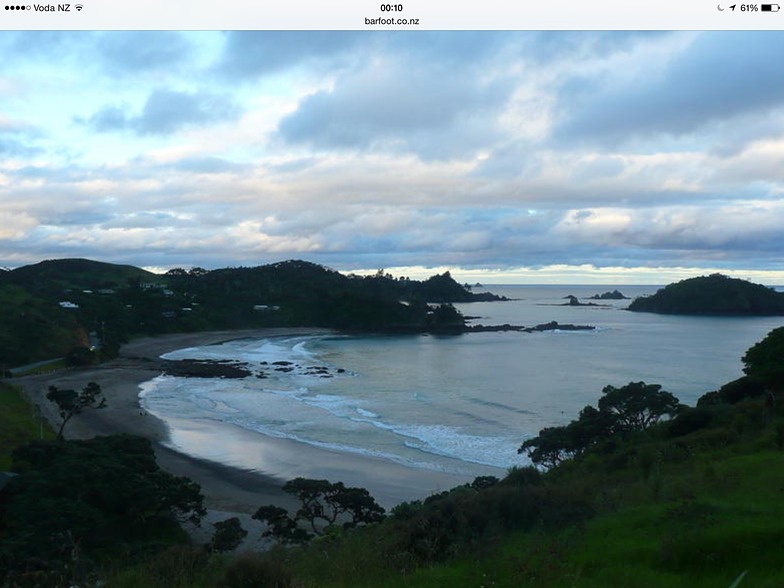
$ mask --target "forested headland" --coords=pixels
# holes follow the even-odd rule
[[[465,319],[451,303],[502,299],[489,293],[472,293],[469,287],[458,284],[448,272],[420,281],[392,276],[382,270],[371,276],[346,275],[316,264],[295,260],[255,267],[173,269],[164,274],[154,274],[140,268],[81,259],[61,259],[0,272],[0,345],[1,369],[56,357],[65,357],[72,365],[114,357],[121,344],[137,336],[180,332],[267,327],[323,327],[347,331],[391,333],[460,332],[465,328]]]

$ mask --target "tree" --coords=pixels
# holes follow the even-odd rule
[[[705,394],[698,399],[697,406],[706,406],[722,404],[735,404],[744,400],[759,397],[764,395],[766,391],[766,387],[764,383],[757,379],[747,375],[725,384],[717,391],[712,391]]]
[[[378,505],[366,489],[355,487],[347,487],[341,482],[332,483],[326,480],[307,479],[299,477],[286,483],[283,487],[284,491],[297,497],[302,505],[292,518],[285,509],[271,505],[260,507],[253,516],[254,519],[266,521],[271,527],[262,536],[273,536],[285,542],[304,542],[332,527],[342,519],[342,528],[346,529],[383,520],[384,516],[384,509]],[[300,527],[300,522],[309,525],[309,531]]]
[[[526,452],[533,463],[548,469],[556,466],[565,460],[582,454],[593,447],[616,434],[647,429],[656,423],[664,416],[673,416],[679,413],[683,406],[671,393],[662,391],[660,385],[649,385],[642,382],[632,382],[620,388],[608,385],[603,390],[603,396],[598,403],[598,409],[588,405],[582,409],[577,420],[571,421],[567,426],[547,427],[541,430],[537,436],[527,440],[518,448],[518,453]]]
[[[216,552],[227,552],[236,549],[242,542],[248,534],[248,531],[243,528],[238,517],[232,517],[225,520],[213,523],[215,530],[209,547]]]
[[[106,407],[106,399],[102,395],[102,391],[99,385],[94,382],[89,382],[79,394],[75,390],[67,389],[59,389],[55,386],[50,386],[46,396],[48,400],[55,403],[58,407],[60,416],[62,421],[58,431],[58,440],[62,440],[65,426],[72,417],[83,412],[85,408],[101,409]]]
[[[615,416],[608,412],[604,412],[590,406],[586,406],[581,411],[578,419],[565,426],[544,428],[540,431],[538,436],[524,442],[518,450],[518,453],[526,452],[533,463],[548,469],[556,466],[566,459],[571,458],[584,452],[599,441],[607,438],[613,433],[616,422]]]
[[[746,351],[742,359],[744,366],[744,371],[747,375],[774,390],[784,390],[784,326],[771,330],[766,337]]]
[[[661,390],[661,385],[642,382],[632,382],[620,388],[609,385],[602,390],[603,396],[599,399],[598,406],[600,411],[614,414],[616,421],[616,429],[621,431],[644,430],[655,424],[665,416],[673,417],[683,408],[677,398],[670,393]]]
[[[257,520],[264,521],[269,525],[268,529],[262,533],[262,537],[274,537],[284,543],[302,543],[306,542],[314,536],[300,528],[296,519],[290,517],[288,511],[284,508],[272,505],[261,506],[252,517]]]
[[[533,463],[548,469],[558,466],[561,462],[574,456],[578,452],[567,425],[558,427],[547,427],[542,429],[537,436],[525,441],[518,450],[518,453],[526,452]]]

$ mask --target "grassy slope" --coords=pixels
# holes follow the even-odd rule
[[[8,470],[11,464],[11,454],[14,448],[31,440],[38,439],[41,433],[40,422],[35,417],[35,411],[14,387],[4,383],[0,383],[0,470]],[[54,435],[45,422],[42,433],[46,439],[53,439]]]
[[[784,568],[780,556],[780,547],[784,542],[784,453],[767,448],[773,446],[773,441],[763,436],[761,451],[754,443],[738,448],[739,456],[716,451],[684,462],[639,482],[629,481],[616,488],[618,497],[629,505],[596,517],[580,529],[570,529],[555,533],[521,534],[508,538],[489,555],[421,569],[408,578],[383,580],[373,586],[435,587],[439,586],[550,587],[580,587],[633,586],[641,588],[672,588],[729,587],[742,572],[749,571],[740,586],[775,587],[784,585]]]
[[[9,271],[1,276],[7,283],[16,284],[35,290],[64,290],[69,288],[76,289],[110,288],[127,286],[129,280],[150,281],[160,281],[160,276],[134,266],[105,263],[84,259],[61,259],[44,261],[33,265],[25,266]]]
[[[301,552],[295,550],[274,556],[285,561],[297,588],[364,586],[368,588],[430,587],[580,587],[633,586],[637,588],[729,588],[742,573],[747,572],[738,588],[784,586],[784,567],[780,555],[784,539],[784,452],[777,450],[777,429],[784,430],[784,422],[776,421],[766,426],[747,426],[698,431],[688,436],[673,438],[660,436],[646,442],[647,446],[619,466],[618,454],[590,457],[562,466],[554,482],[578,495],[592,496],[598,514],[584,524],[555,530],[537,530],[506,535],[452,561],[420,567],[394,560],[398,555],[383,527],[348,535],[341,542],[318,542]],[[738,415],[759,414],[763,403],[754,400],[738,408]],[[639,455],[654,451],[659,457],[650,465]]]
[[[419,566],[395,548],[396,539],[386,523],[344,535],[341,540],[320,539],[304,549],[283,549],[255,557],[240,566],[258,581],[257,569],[282,565],[292,577],[291,588],[335,588],[339,587],[396,588],[476,587],[604,588],[608,586],[632,586],[639,588],[729,588],[746,571],[739,588],[784,586],[784,567],[780,555],[784,529],[784,452],[777,450],[777,429],[784,427],[775,422],[766,426],[724,429],[721,436],[730,440],[699,449],[712,430],[672,439],[665,436],[649,440],[648,450],[660,456],[651,464],[638,456],[619,466],[618,455],[596,456],[568,464],[558,472],[555,482],[578,495],[592,496],[598,513],[583,524],[554,530],[541,529],[511,534],[487,541],[466,555],[438,564]],[[216,579],[235,566],[232,559],[203,558],[202,569],[189,574],[189,586],[248,585],[256,584],[223,584]],[[119,570],[107,586],[147,585],[161,588],[180,584],[155,579],[147,565]],[[157,565],[180,570],[180,559],[166,555]],[[755,402],[740,412],[757,413],[761,403]],[[690,447],[686,452],[671,451],[674,445]]]

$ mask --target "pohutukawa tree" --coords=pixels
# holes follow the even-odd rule
[[[565,426],[549,427],[542,429],[537,436],[525,441],[518,450],[518,453],[526,453],[534,464],[547,468],[555,467],[566,459],[580,455],[613,435],[645,430],[656,424],[665,417],[672,417],[679,413],[683,407],[675,396],[668,392],[662,391],[660,385],[641,382],[632,382],[620,388],[608,385],[603,390],[603,395],[598,402],[598,409],[587,405],[580,413],[579,418]]]
[[[646,430],[666,416],[673,417],[683,408],[677,398],[670,393],[661,390],[661,385],[655,384],[648,384],[641,381],[630,383],[620,388],[609,385],[602,390],[603,395],[598,402],[599,411],[609,413],[615,416],[615,429],[621,431]]]
[[[80,392],[70,389],[59,389],[55,386],[50,386],[46,396],[48,400],[55,403],[59,410],[59,414],[62,420],[57,435],[58,440],[62,440],[64,428],[69,420],[76,415],[82,413],[84,409],[88,408],[99,409],[106,407],[106,400],[99,385],[94,382],[89,382]]]
[[[747,375],[770,389],[777,391],[784,391],[784,326],[771,330],[765,338],[748,349],[742,359],[744,366],[744,371]]]
[[[254,519],[266,521],[271,527],[262,536],[272,536],[284,542],[301,543],[323,533],[338,524],[345,529],[383,520],[385,511],[364,488],[347,487],[341,482],[332,483],[326,480],[300,478],[288,481],[283,487],[284,491],[297,497],[302,505],[292,518],[283,508],[270,505],[259,508],[253,516]],[[300,523],[304,523],[309,529],[300,527]]]

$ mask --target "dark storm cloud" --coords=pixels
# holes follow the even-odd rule
[[[721,121],[753,112],[762,117],[772,108],[784,105],[784,81],[779,57],[784,51],[784,32],[729,32],[702,34],[660,70],[643,65],[631,76],[629,71],[606,75],[603,79],[574,79],[563,86],[560,97],[561,121],[556,130],[557,136],[564,141],[577,138],[588,138],[612,140],[623,137],[664,134],[681,135],[693,132],[712,122]]]
[[[77,118],[77,122],[84,122],[94,130],[100,132],[131,130],[143,135],[159,135],[171,133],[188,126],[199,126],[238,119],[241,113],[241,108],[228,97],[204,92],[191,93],[160,89],[151,92],[139,116],[129,116],[124,108],[113,106],[104,107],[86,120]]]

